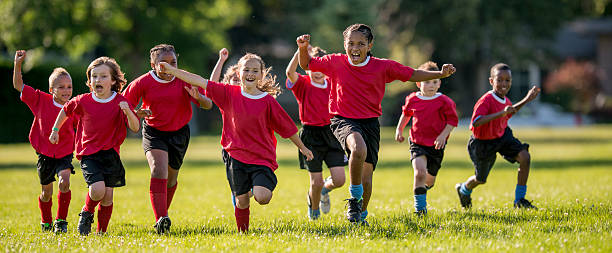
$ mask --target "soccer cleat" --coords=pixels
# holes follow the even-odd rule
[[[41,223],[41,226],[42,232],[48,232],[52,231],[52,226],[48,223]]]
[[[64,220],[60,219],[56,219],[54,223],[54,232],[57,233],[67,233],[67,228],[68,222]]]
[[[325,194],[321,194],[320,202],[320,206],[321,212],[325,214],[329,213],[330,209],[330,200],[329,193]],[[327,177],[324,182],[329,182],[327,181],[331,180],[331,177]]]
[[[91,225],[93,221],[94,214],[83,210],[79,214],[80,217],[78,223],[78,230],[79,234],[86,236],[87,235],[91,232]]]
[[[532,209],[536,209],[537,211],[537,207],[531,204],[531,202],[524,198],[523,198],[516,201],[514,203],[514,207],[517,208]]]
[[[163,216],[165,217],[160,217],[154,226],[158,234],[164,234],[169,232],[170,231],[171,221],[169,217],[167,216]]]
[[[369,226],[369,222],[368,224],[367,220],[363,219],[365,220],[361,220],[359,223],[359,225],[367,227]]]
[[[471,208],[472,204],[471,202],[472,200],[470,195],[465,195],[461,193],[461,183],[457,183],[455,187],[457,191],[460,201],[462,207],[467,209],[470,208]]]
[[[350,222],[355,223],[361,221],[361,217],[362,199],[358,200],[355,198],[349,198],[351,199],[347,199],[347,203],[348,209],[347,207],[346,217],[349,221]]]
[[[414,212],[415,215],[419,217],[423,217],[427,215],[427,210],[425,209],[421,210],[419,210]]]

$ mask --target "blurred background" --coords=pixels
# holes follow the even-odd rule
[[[129,82],[149,70],[149,49],[159,43],[173,44],[179,55],[179,67],[208,77],[218,57],[218,51],[225,46],[231,53],[226,67],[233,64],[246,52],[257,53],[272,68],[283,88],[286,79],[284,70],[296,49],[295,37],[307,33],[312,35],[311,44],[325,48],[329,53],[343,52],[342,30],[354,23],[366,23],[374,29],[373,56],[392,59],[413,68],[430,59],[440,64],[453,63],[458,70],[456,74],[442,81],[441,91],[456,102],[462,126],[467,126],[475,101],[491,87],[488,82],[489,68],[498,61],[508,63],[513,69],[513,85],[508,96],[515,102],[521,99],[532,85],[540,86],[544,92],[509,122],[513,125],[567,126],[612,122],[612,0],[516,0],[512,1],[490,0],[426,0],[412,1],[390,0],[324,0],[302,1],[276,0],[215,0],[193,1],[116,0],[1,0],[0,7],[0,112],[4,123],[0,124],[0,143],[26,142],[33,116],[26,105],[19,100],[19,93],[12,88],[12,70],[15,49],[28,49],[24,70],[24,83],[42,90],[48,91],[48,77],[54,67],[62,66],[72,74],[75,95],[87,92],[85,70],[91,61],[100,56],[109,56],[117,59]],[[406,95],[416,90],[415,84],[397,82],[387,86],[381,123],[388,126],[396,125]],[[191,123],[193,134],[219,135],[221,127],[220,114],[215,108],[209,111],[197,110]],[[278,100],[291,116],[299,123],[297,105],[291,92],[286,89]]]

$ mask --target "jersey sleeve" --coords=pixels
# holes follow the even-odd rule
[[[472,124],[481,117],[486,115],[489,114],[490,114],[489,109],[489,103],[488,103],[486,98],[485,98],[478,100],[474,107],[474,111],[472,117],[471,124]]]
[[[205,91],[205,95],[207,95],[218,107],[223,108],[229,100],[228,100],[227,96],[229,95],[227,89],[227,85],[229,84],[223,84],[208,80],[207,87]]]
[[[405,82],[409,80],[412,76],[414,72],[414,69],[408,66],[405,66],[395,61],[391,60],[386,60],[387,62],[386,66],[387,66],[386,70],[385,83],[389,83],[393,81],[398,80]]]
[[[443,109],[443,113],[445,117],[446,120],[446,124],[452,126],[457,127],[458,123],[458,118],[456,110],[456,105],[453,100],[447,97],[445,97],[445,103]]]
[[[411,96],[407,96],[405,100],[405,104],[402,107],[402,112],[404,116],[410,118],[414,113],[413,109],[412,108],[411,97],[413,96],[409,95]]]
[[[32,110],[32,112],[36,111],[38,107],[40,98],[40,91],[35,89],[30,86],[24,84],[20,95],[20,99]]]
[[[315,72],[320,72],[328,76],[331,76],[332,72],[333,62],[334,62],[336,57],[333,55],[329,55],[329,54],[322,57],[315,57],[311,58],[311,60],[308,66],[309,70]]]
[[[284,109],[280,105],[276,100],[271,97],[270,98],[271,115],[269,115],[270,122],[271,124],[271,128],[283,138],[288,138],[297,133],[298,129],[290,117]]]
[[[78,113],[80,96],[72,99],[67,102],[66,103],[63,108],[64,112],[65,112],[67,117],[79,117]]]
[[[298,74],[298,78],[295,84],[291,83],[291,82],[288,78],[287,81],[287,88],[288,88],[293,92],[297,99],[298,98],[302,98],[304,94],[305,90],[305,83],[306,79],[304,75],[302,75]]]
[[[142,89],[143,91],[142,86],[140,82],[137,80],[141,80],[139,79],[132,81],[122,93],[121,95],[125,98],[132,107],[134,107],[138,105],[143,94]]]

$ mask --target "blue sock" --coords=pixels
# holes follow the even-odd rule
[[[232,192],[231,197],[232,202],[234,209],[236,206],[236,200],[234,195]]]
[[[323,195],[325,195],[329,193],[330,192],[332,191],[330,190],[325,187],[323,187],[321,193]]]
[[[312,211],[309,207],[309,218],[313,220],[315,220],[319,218],[320,216],[320,211],[319,209],[313,210]]]
[[[350,185],[349,189],[351,197],[357,199],[357,200],[361,200],[362,199],[363,191],[363,187],[360,183],[359,185]]]
[[[472,190],[466,188],[466,184],[464,183],[462,183],[461,186],[460,190],[461,194],[466,195],[471,195],[472,191]]]
[[[517,183],[515,191],[515,204],[519,199],[523,199],[524,198],[526,194],[527,186],[525,185],[518,185]]]
[[[418,211],[422,210],[426,210],[427,204],[426,198],[426,194],[422,194],[418,195],[414,195],[415,203],[415,210]]]
[[[362,221],[366,219],[368,215],[368,211],[366,210],[362,212],[361,215],[361,219]]]

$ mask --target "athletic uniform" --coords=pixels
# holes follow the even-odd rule
[[[345,166],[347,163],[347,159],[340,144],[333,134],[330,127],[330,120],[331,116],[328,109],[330,86],[326,78],[324,84],[318,84],[311,81],[310,76],[298,74],[298,78],[294,85],[288,78],[286,84],[287,88],[292,91],[298,103],[300,120],[303,125],[299,135],[305,146],[313,152],[314,157],[311,161],[307,161],[304,155],[298,151],[298,155],[301,169],[306,169],[310,172],[322,172],[322,163],[324,160],[328,168],[339,166]]]

